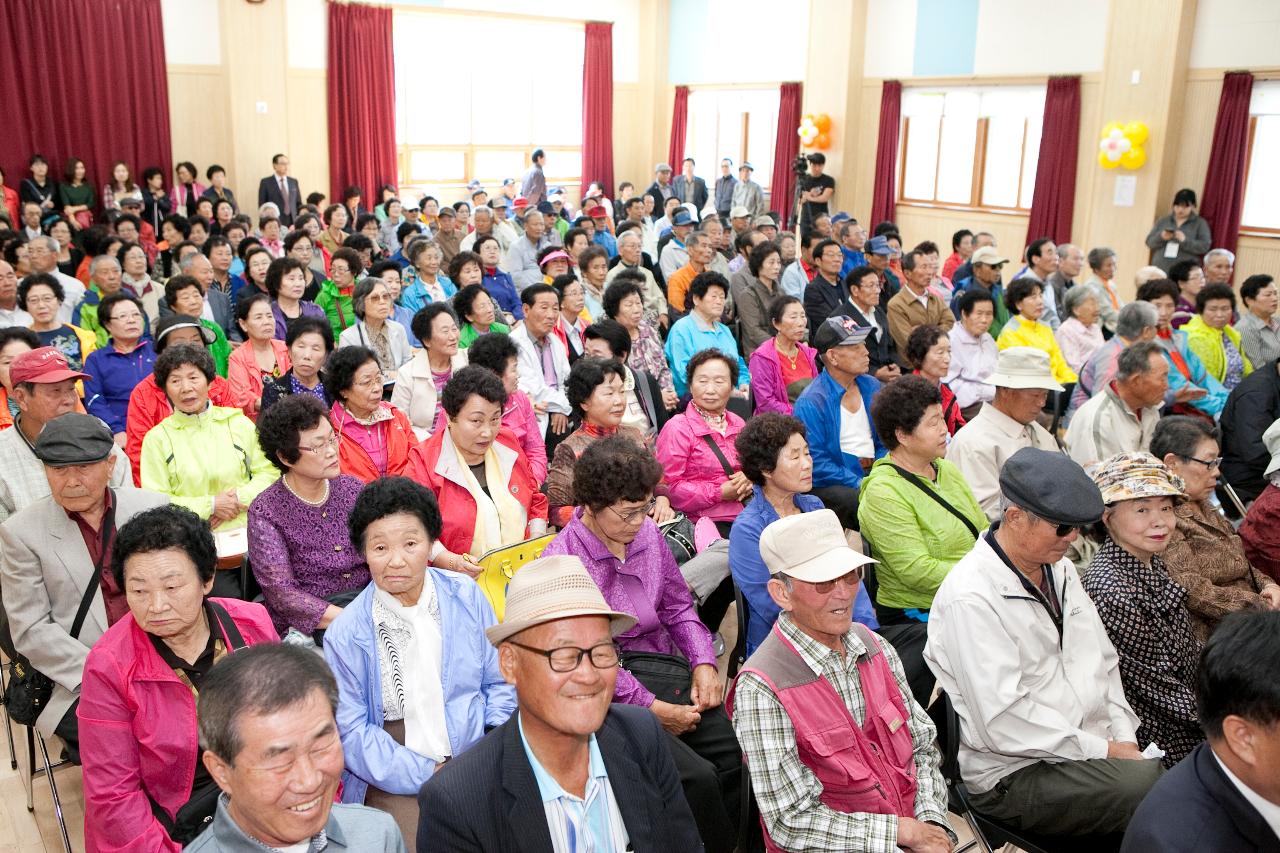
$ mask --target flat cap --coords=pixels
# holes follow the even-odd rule
[[[73,412],[55,418],[46,424],[39,435],[33,449],[36,456],[45,465],[56,467],[88,464],[104,460],[111,455],[114,446],[113,436],[109,427],[99,419],[91,415]]]
[[[1028,447],[1015,452],[1006,462],[1000,472],[999,483],[1002,494],[1012,503],[1048,522],[1084,526],[1098,521],[1103,516],[1104,506],[1098,487],[1080,465],[1064,454]]]

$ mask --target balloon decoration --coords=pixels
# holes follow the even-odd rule
[[[803,146],[807,148],[815,148],[819,150],[827,150],[831,143],[832,120],[828,114],[823,113],[817,115],[805,114],[797,131]]]
[[[1145,164],[1146,156],[1143,146],[1149,135],[1149,129],[1145,123],[1138,121],[1132,121],[1122,125],[1118,122],[1110,122],[1103,128],[1099,146],[1098,162],[1103,169],[1114,169],[1120,167],[1131,170],[1138,170]]]

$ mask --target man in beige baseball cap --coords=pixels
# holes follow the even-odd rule
[[[1059,450],[1057,442],[1047,430],[1038,423],[1037,417],[1044,408],[1050,392],[1061,392],[1064,388],[1053,378],[1048,353],[1032,347],[1011,347],[998,353],[995,371],[985,381],[996,388],[994,399],[984,405],[979,413],[955,434],[945,457],[959,468],[989,520],[994,523],[1000,516],[999,474],[1006,460],[1021,448],[1030,447],[1051,451]]]
[[[950,851],[956,839],[947,822],[947,799],[932,722],[911,695],[899,656],[888,643],[852,619],[853,602],[866,565],[875,561],[850,549],[834,511],[821,510],[779,519],[766,527],[760,538],[760,552],[770,572],[769,593],[782,611],[772,631],[741,670],[726,700],[747,764],[767,835],[775,849],[846,849],[854,831],[866,849],[904,849],[934,853]]]
[[[702,845],[661,725],[648,708],[611,704],[620,656],[612,637],[636,625],[636,616],[611,610],[580,559],[571,555],[537,558],[520,569],[507,589],[505,621],[485,629],[489,641],[498,648],[501,673],[517,689],[518,713],[436,773],[419,792],[420,816],[417,851],[521,850],[542,853],[573,849],[653,851],[698,850]]]

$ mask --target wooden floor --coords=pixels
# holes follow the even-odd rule
[[[7,739],[0,737],[0,853],[63,853],[64,848],[54,811],[49,785],[42,774],[34,779],[34,812],[27,812],[24,779],[27,766],[25,728],[11,723],[18,764],[16,771],[11,765]],[[82,786],[80,768],[70,765],[54,770],[54,775],[73,851],[84,851],[84,818]],[[50,759],[56,761],[61,751],[61,743],[53,738],[49,743]],[[42,763],[37,745],[37,766]]]

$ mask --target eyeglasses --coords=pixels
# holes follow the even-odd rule
[[[806,581],[813,590],[819,594],[827,594],[833,591],[837,583],[849,588],[855,588],[863,579],[865,570],[860,566],[840,577],[832,580],[820,582],[810,582]]]
[[[585,649],[580,647],[566,646],[548,650],[534,647],[508,640],[511,645],[546,657],[551,669],[558,673],[567,673],[575,671],[580,665],[583,657],[588,657],[595,669],[608,669],[618,666],[620,659],[618,647],[612,642],[604,643]]]
[[[1058,538],[1065,538],[1075,531],[1079,529],[1079,525],[1059,524],[1055,528],[1055,533]]]
[[[1191,456],[1181,456],[1184,460],[1196,462],[1205,466],[1209,471],[1218,470],[1223,460],[1222,456],[1209,460],[1204,460]]]
[[[618,510],[612,506],[608,508],[617,515],[624,523],[631,524],[641,520],[651,512],[656,504],[656,497],[651,499],[642,507],[624,512]]]
[[[340,439],[337,433],[333,433],[329,438],[310,446],[299,446],[299,450],[317,455],[321,455],[327,452],[335,451],[338,448]]]

